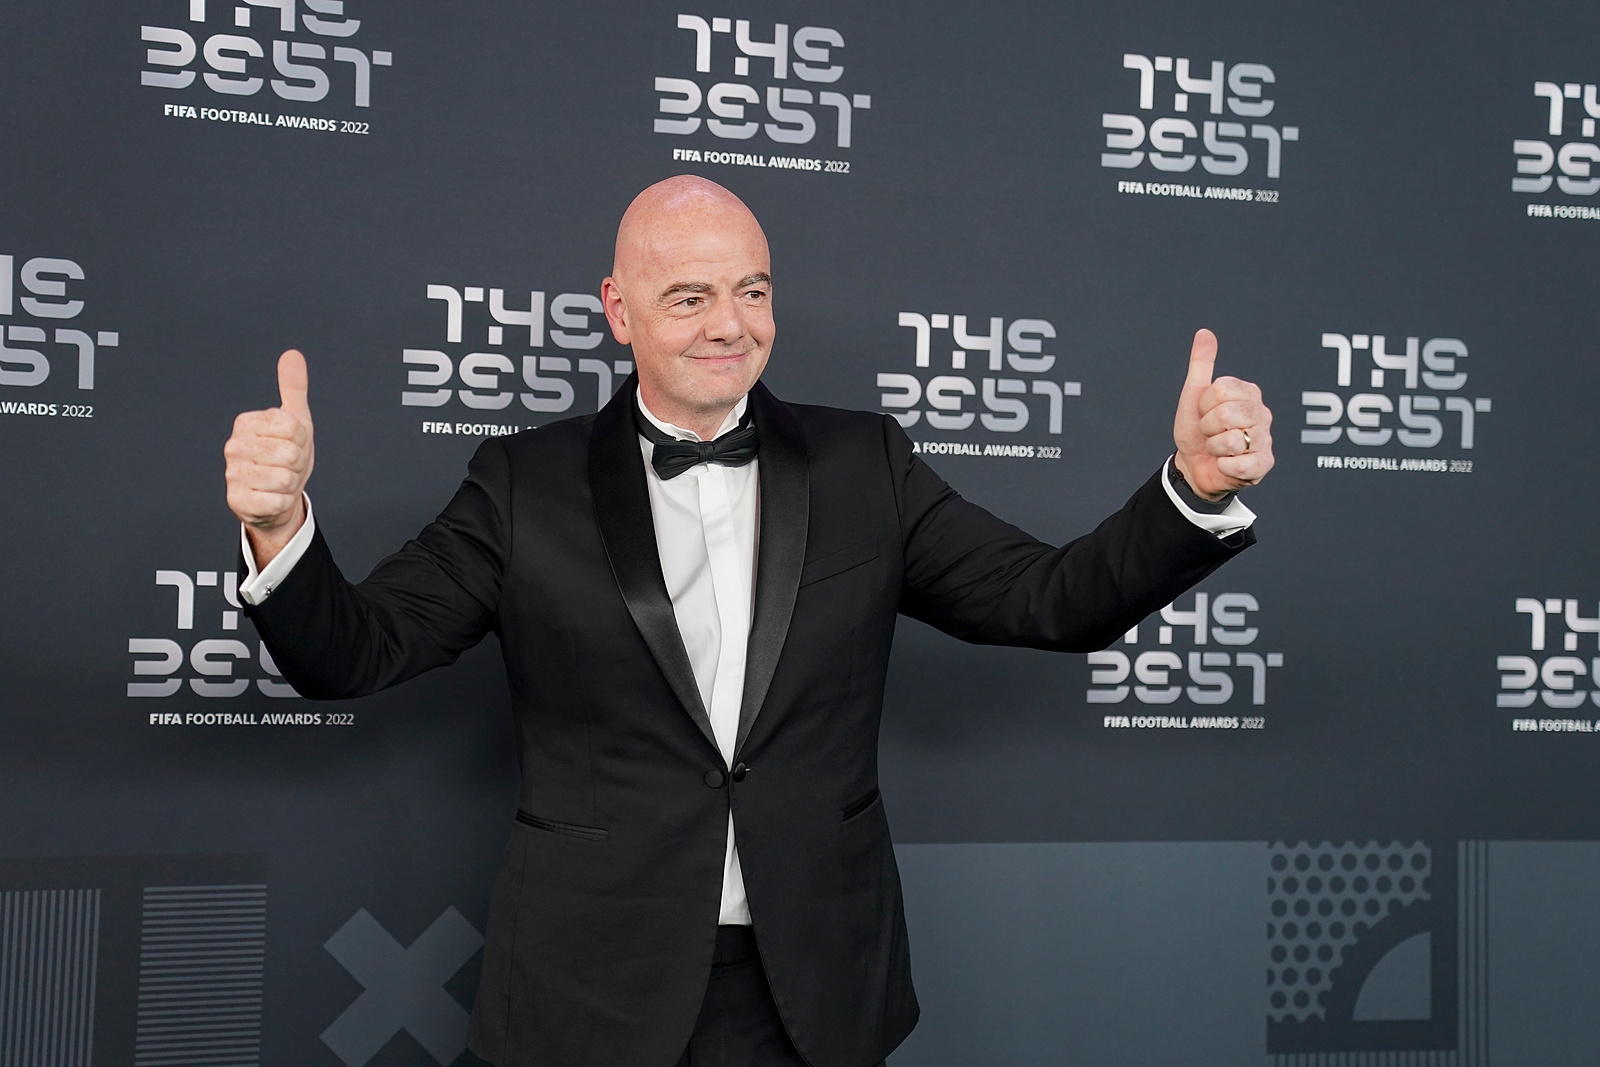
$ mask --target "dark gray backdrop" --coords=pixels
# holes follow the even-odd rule
[[[959,490],[1044,538],[1068,539],[1111,510],[1163,460],[1192,330],[1217,330],[1221,370],[1260,382],[1276,414],[1278,469],[1249,500],[1261,544],[1172,609],[1098,660],[964,646],[912,622],[901,628],[883,731],[882,784],[901,851],[924,1022],[894,1063],[953,1063],[1592,1063],[1600,1048],[1593,1012],[1600,821],[1590,777],[1600,703],[1600,570],[1593,558],[1599,156],[1600,15],[1582,3],[1357,5],[741,4],[707,10],[655,5],[145,0],[113,4],[15,2],[0,9],[0,436],[4,589],[0,777],[0,1062],[415,1065],[459,1059],[489,879],[507,829],[515,771],[503,684],[493,643],[400,690],[337,707],[270,695],[275,676],[230,600],[238,533],[223,504],[220,446],[237,411],[274,404],[273,357],[291,344],[307,352],[318,441],[316,513],[346,570],[356,576],[432,517],[483,435],[564,417],[518,400],[571,396],[565,415],[591,412],[627,355],[574,298],[598,292],[617,216],[640,187],[676,172],[704,173],[746,198],[772,239],[779,334],[767,383],[791,400],[923,414],[907,430]],[[498,288],[508,309],[544,302],[541,329],[489,310]],[[658,133],[689,94],[696,130]],[[997,317],[1008,342],[991,354],[973,340]]]

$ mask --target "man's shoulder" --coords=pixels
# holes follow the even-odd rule
[[[498,438],[511,461],[552,461],[566,456],[586,454],[596,417],[594,413],[567,418]]]
[[[870,447],[881,451],[884,445],[884,417],[881,413],[823,405],[803,404],[780,400],[791,411],[802,429],[809,444],[838,444],[857,447]]]
[[[882,502],[894,486],[895,458],[891,446],[892,428],[897,431],[897,425],[881,413],[821,405],[785,403],[803,439],[810,473],[813,515],[826,514],[854,529],[854,524],[876,513],[881,519],[885,513],[873,501]]]
[[[585,471],[595,414],[589,414],[565,419],[506,435],[489,437],[478,446],[469,464],[469,474],[494,480],[506,478],[521,484],[531,477],[538,483],[558,484],[565,478]]]

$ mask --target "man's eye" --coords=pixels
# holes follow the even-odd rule
[[[702,298],[698,297],[687,297],[682,302],[683,306],[688,307],[693,307],[698,306]]]

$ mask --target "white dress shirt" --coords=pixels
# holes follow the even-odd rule
[[[724,764],[732,765],[740,715],[753,604],[759,508],[759,459],[740,467],[699,463],[671,480],[662,480],[651,464],[654,445],[640,435],[656,541],[669,598]],[[730,812],[719,924],[749,925],[751,921]],[[657,429],[680,440],[700,440],[693,432],[661,421],[648,410],[640,396],[639,410]],[[719,437],[737,426],[749,402],[745,396],[727,416],[715,436]]]
[[[644,459],[655,537],[667,591],[699,691],[725,764],[732,765],[742,700],[753,599],[759,520],[759,459],[741,467],[700,463],[670,480],[662,480],[650,463],[654,446],[642,435],[638,438]],[[305,524],[267,566],[258,570],[247,535],[241,525],[241,542],[247,573],[238,595],[252,606],[265,600],[305,553],[315,528],[309,496]],[[751,921],[730,812],[719,924],[749,925]],[[1170,500],[1189,521],[1223,539],[1249,526],[1257,517],[1235,497],[1221,514],[1203,514],[1187,506],[1171,485],[1165,468],[1161,481]],[[639,396],[639,410],[658,430],[684,441],[700,440],[693,432],[661,421],[648,410]],[[719,437],[737,426],[749,403],[745,396],[727,416],[715,436]]]

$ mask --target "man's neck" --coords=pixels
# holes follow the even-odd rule
[[[650,390],[641,381],[638,399],[646,414],[657,422],[689,431],[702,441],[713,441],[725,427],[730,415],[738,408],[745,398],[740,398],[732,403],[712,409],[695,409],[673,404],[664,397]]]

